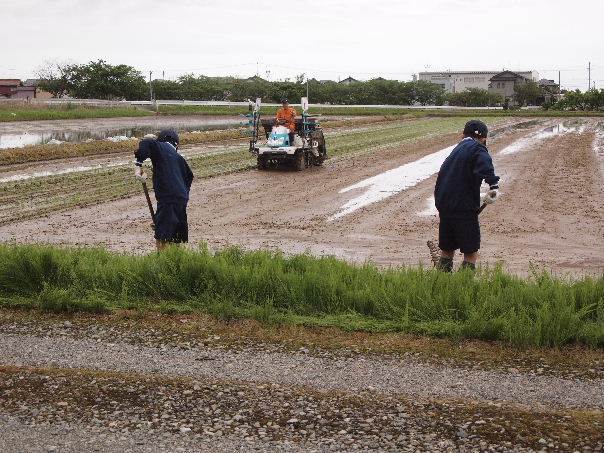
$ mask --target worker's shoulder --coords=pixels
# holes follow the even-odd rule
[[[477,140],[471,139],[465,139],[461,141],[458,145],[458,147],[473,153],[488,152],[487,146]]]
[[[154,146],[158,143],[156,139],[149,137],[144,137],[146,138],[142,138],[139,142],[139,146],[149,146],[153,145]]]

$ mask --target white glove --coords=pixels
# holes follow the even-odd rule
[[[147,175],[143,172],[142,167],[136,166],[135,169],[135,177],[141,181],[141,182],[145,182],[147,178]]]
[[[497,200],[499,196],[499,190],[497,189],[492,189],[488,191],[487,192],[482,199],[483,203],[490,204],[495,203]]]

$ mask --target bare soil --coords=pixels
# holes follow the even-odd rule
[[[429,265],[426,241],[437,236],[438,216],[420,214],[426,207],[434,186],[435,175],[416,186],[333,221],[327,220],[347,201],[361,192],[338,193],[341,189],[369,177],[410,162],[455,143],[459,138],[454,134],[428,137],[393,148],[384,147],[370,153],[328,160],[323,167],[313,167],[299,173],[286,168],[267,171],[248,171],[196,181],[193,186],[189,208],[190,242],[196,244],[206,240],[213,249],[235,244],[247,248],[275,248],[290,253],[305,252],[334,255],[356,262],[370,261],[383,265]],[[481,216],[483,263],[494,265],[500,262],[511,272],[526,274],[531,266],[547,268],[564,275],[599,274],[604,270],[604,216],[603,187],[594,143],[597,126],[594,120],[584,120],[586,126],[582,131],[566,133],[535,142],[515,154],[499,155],[503,148],[521,138],[543,129],[543,123],[520,129],[511,129],[496,135],[489,144],[497,172],[502,176],[502,196],[498,203],[487,208]],[[7,241],[102,245],[114,250],[144,252],[152,250],[153,244],[146,205],[142,196],[127,199],[0,227],[0,240]]]

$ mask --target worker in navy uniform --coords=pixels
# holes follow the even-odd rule
[[[171,243],[188,243],[187,207],[190,189],[193,179],[193,174],[185,159],[178,153],[179,137],[175,130],[162,130],[156,138],[145,138],[141,140],[135,155],[135,176],[145,181],[146,175],[142,170],[143,161],[150,158],[153,168],[153,186],[157,203],[157,208],[154,219],[156,246],[159,251]]]
[[[499,197],[499,178],[495,173],[493,163],[486,146],[488,131],[487,125],[477,119],[466,122],[463,132],[464,138],[453,150],[443,163],[438,174],[435,189],[435,203],[439,213],[439,247],[441,254],[438,266],[441,270],[448,272],[452,271],[455,251],[459,249],[464,256],[461,268],[475,269],[481,240],[478,212],[481,203],[480,188],[484,180],[490,187],[482,201],[487,204],[494,203]]]

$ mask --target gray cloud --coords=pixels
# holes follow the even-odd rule
[[[562,69],[562,86],[586,88],[587,62],[592,59],[594,80],[604,87],[604,34],[601,30],[604,4],[601,0],[480,0],[365,1],[357,0],[312,0],[284,3],[266,0],[232,0],[228,1],[162,0],[22,0],[4,5],[0,35],[3,45],[0,62],[0,77],[29,77],[45,59],[69,59],[80,62],[103,58],[113,63],[128,63],[145,72],[151,70],[173,77],[186,72],[221,74],[253,75],[256,71],[256,61],[263,76],[270,70],[271,77],[290,77],[302,72],[321,78],[355,77],[364,79],[376,76],[409,79],[411,74],[426,69],[536,69],[544,76],[557,79],[557,69]]]

